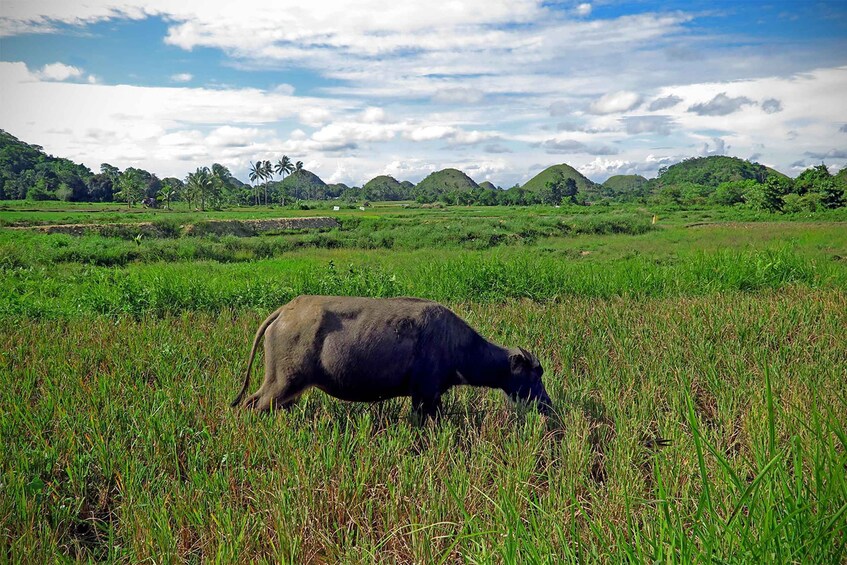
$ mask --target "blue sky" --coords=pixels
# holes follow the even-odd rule
[[[538,2],[530,0],[473,0],[440,4],[414,1],[392,4],[377,1],[292,3],[244,0],[240,2],[93,0],[84,3],[5,0],[0,9],[0,127],[55,154],[81,161],[96,170],[103,161],[120,167],[139,166],[163,176],[183,176],[197,167],[220,161],[244,180],[250,161],[291,156],[328,181],[358,185],[381,173],[416,182],[431,171],[450,166],[505,187],[523,181],[550,164],[567,162],[598,182],[613,174],[654,174],[660,166],[696,155],[724,154],[753,159],[793,175],[822,160],[836,170],[847,162],[847,2]]]

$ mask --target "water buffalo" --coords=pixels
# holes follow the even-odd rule
[[[244,407],[264,412],[274,407],[289,408],[306,389],[315,387],[334,397],[349,401],[371,402],[411,395],[413,409],[420,421],[436,416],[440,409],[442,395],[454,385],[468,385],[502,389],[513,400],[532,401],[544,415],[551,411],[551,401],[542,383],[543,370],[537,358],[522,348],[508,349],[487,341],[447,307],[432,301],[414,298],[375,299],[371,298],[324,296],[299,296],[270,315],[260,326],[254,339],[242,388],[231,405],[237,407],[248,388],[252,363],[260,341],[264,337],[265,369],[264,381],[259,390],[244,401]]]

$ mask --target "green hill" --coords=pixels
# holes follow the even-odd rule
[[[278,189],[285,189],[290,198],[303,199],[321,199],[326,197],[327,191],[327,187],[326,183],[313,173],[304,169],[292,173],[282,181],[272,184]]]
[[[491,182],[486,180],[479,184],[480,189],[481,188],[493,190],[497,190],[497,187]]]
[[[788,178],[781,173],[763,165],[735,157],[723,156],[709,156],[705,157],[690,158],[660,171],[656,184],[660,187],[688,184],[689,183],[714,188],[724,182],[751,180],[762,183],[771,175]]]
[[[341,196],[345,191],[349,191],[350,187],[344,183],[331,183],[327,185],[325,190],[327,198],[337,198]]]
[[[385,175],[379,175],[366,183],[362,188],[362,194],[363,198],[373,201],[403,200],[411,198],[411,190],[391,176]]]
[[[403,188],[411,195],[415,187],[414,183],[411,182],[407,180],[400,183]]]
[[[449,168],[432,173],[422,180],[416,187],[416,192],[419,194],[438,195],[449,192],[459,191],[459,192],[472,190],[478,187],[477,183],[460,170]]]
[[[572,178],[576,183],[578,189],[583,195],[587,194],[596,193],[597,185],[568,164],[559,164],[551,166],[539,173],[522,186],[526,191],[533,192],[537,192],[545,189],[547,183],[556,179],[560,175],[565,179]]]
[[[84,165],[77,164],[67,159],[54,157],[46,154],[41,146],[27,144],[0,128],[0,199],[16,199],[29,198],[39,200],[53,200],[57,199],[77,201],[112,200],[112,186],[110,181],[106,190],[101,191],[88,185],[95,175]]]
[[[615,175],[608,178],[602,185],[603,188],[618,193],[629,192],[637,190],[643,187],[648,181],[646,178],[640,175]]]

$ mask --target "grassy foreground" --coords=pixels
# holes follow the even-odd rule
[[[724,226],[624,234],[540,235],[531,241],[480,249],[433,239],[432,248],[366,249],[354,243],[277,252],[262,260],[161,262],[145,256],[118,268],[52,256],[52,236],[4,235],[9,262],[0,267],[0,560],[15,562],[51,562],[62,559],[119,561],[418,562],[541,563],[601,561],[843,562],[847,556],[847,267],[847,235],[835,225],[763,225],[759,228]],[[540,357],[558,415],[550,420],[512,406],[497,392],[460,389],[445,397],[447,417],[420,430],[410,423],[408,400],[369,405],[343,403],[311,391],[292,412],[262,417],[229,409],[228,402],[238,389],[253,332],[269,309],[299,292],[378,295],[414,294],[443,300],[493,341],[529,347]],[[100,238],[67,239],[67,247],[83,249]],[[122,240],[105,238],[103,254]],[[655,447],[656,437],[672,440],[669,447]]]

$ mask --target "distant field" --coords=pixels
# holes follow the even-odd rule
[[[844,562],[847,550],[847,214],[778,217],[728,208],[681,211],[635,207],[485,208],[420,209],[377,205],[367,210],[126,211],[126,207],[17,203],[0,211],[0,226],[75,223],[157,222],[166,227],[219,219],[328,215],[339,218],[340,229],[243,236],[216,233],[150,238],[128,231],[80,236],[0,229],[0,334],[0,484],[0,553],[11,561],[48,562],[63,559],[326,562],[618,562],[623,561]],[[532,349],[545,365],[545,380],[558,414],[547,420],[509,405],[500,393],[461,389],[448,397],[445,421],[419,430],[410,423],[408,400],[370,406],[343,403],[312,391],[291,413],[261,417],[228,408],[238,387],[254,330],[268,312],[300,293],[428,297],[445,302],[493,341]],[[655,448],[657,436],[673,441],[669,447]]]

